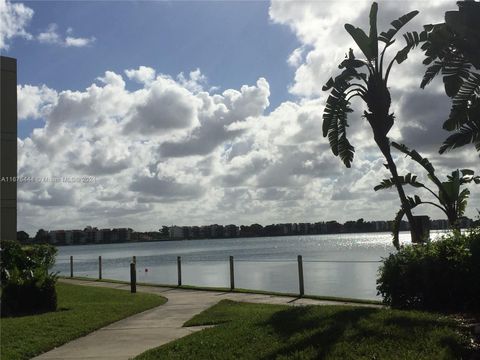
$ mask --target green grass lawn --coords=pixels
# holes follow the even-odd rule
[[[27,359],[91,332],[96,329],[131,315],[165,303],[166,299],[157,295],[141,293],[132,294],[127,291],[111,289],[57,283],[58,311],[35,315],[5,318],[1,318],[1,360],[16,360]]]
[[[241,303],[225,300],[187,321],[186,326],[218,324],[218,326],[206,329],[142,354],[135,359],[140,360],[167,359],[225,360],[232,359],[403,359],[411,359],[464,359],[467,337],[461,334],[457,324],[452,320],[441,315],[419,312],[347,306],[318,306],[292,307],[281,305],[269,305]]]

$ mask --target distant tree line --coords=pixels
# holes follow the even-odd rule
[[[249,225],[220,225],[216,224],[201,226],[163,226],[157,231],[139,232],[129,228],[111,229],[99,229],[89,226],[82,230],[48,230],[40,229],[33,238],[24,231],[17,231],[17,240],[23,243],[47,243],[55,245],[72,245],[154,241],[193,239],[208,239],[260,237],[331,234],[348,233],[381,232],[387,232],[392,230],[392,221],[366,221],[362,218],[355,221],[347,221],[343,224],[334,220],[325,222],[307,223],[286,223],[263,225],[256,223]],[[449,229],[448,220],[430,220],[430,229]],[[466,228],[480,224],[480,220],[473,221],[464,216],[461,220],[461,227]],[[405,231],[410,230],[408,221],[401,221],[400,230]]]

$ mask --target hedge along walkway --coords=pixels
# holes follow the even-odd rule
[[[158,307],[119,321],[34,358],[40,360],[81,359],[118,360],[129,359],[138,355],[149,349],[162,345],[205,328],[205,326],[189,327],[182,327],[184,323],[195,315],[224,299],[228,299],[236,301],[272,304],[286,304],[295,306],[308,305],[336,305],[378,306],[319,300],[260,294],[207,291],[160,287],[142,286],[137,286],[137,291],[159,294],[167,298],[169,302]],[[96,286],[130,290],[129,285],[123,284],[80,280],[60,279],[59,281],[80,285]]]

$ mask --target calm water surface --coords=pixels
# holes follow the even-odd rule
[[[305,294],[316,295],[350,297],[366,299],[378,299],[376,292],[376,278],[380,260],[396,250],[391,243],[391,233],[364,233],[360,234],[344,234],[276,237],[173,241],[140,243],[66,246],[58,247],[57,263],[54,269],[62,275],[69,275],[69,257],[74,256],[74,275],[98,278],[98,256],[102,256],[103,279],[129,280],[129,264],[134,254],[137,260],[137,281],[161,284],[177,284],[177,256],[182,256],[182,276],[183,284],[188,285],[229,287],[229,256],[235,256],[235,286],[239,288],[285,292],[298,292],[298,278],[297,255],[302,255],[304,263]],[[400,237],[402,242],[409,241],[409,233],[404,232]]]

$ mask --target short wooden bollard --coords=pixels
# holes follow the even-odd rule
[[[234,260],[233,256],[231,256],[229,257],[230,271],[230,289],[233,290],[234,290],[235,286],[234,275]]]
[[[297,259],[298,263],[298,267],[299,283],[299,293],[300,297],[304,296],[304,285],[303,266],[303,262],[301,254],[300,256],[299,254]]]
[[[70,277],[73,278],[73,256],[70,256]]]
[[[135,263],[132,262],[130,265],[130,269],[131,289],[131,293],[136,293],[136,267]]]
[[[181,264],[181,256],[178,256],[177,259],[177,264],[178,280],[178,286],[182,286],[182,281]]]
[[[98,277],[100,281],[102,278],[102,258],[103,257],[99,256],[99,273]]]

